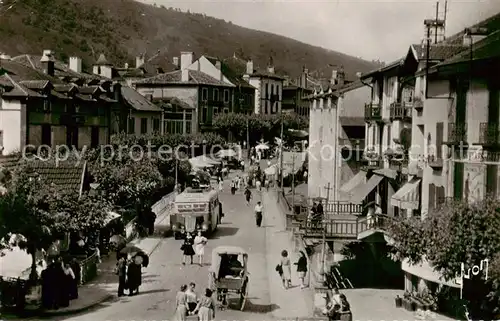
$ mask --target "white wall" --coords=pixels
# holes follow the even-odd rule
[[[261,82],[260,78],[251,77],[249,80],[250,85],[251,85],[256,88],[255,92],[254,111],[255,114],[260,114],[261,98],[262,90],[261,86]]]
[[[228,84],[233,84],[222,74],[222,70],[217,69],[204,55],[190,65],[187,69],[200,71],[211,76],[212,77],[216,79],[224,82]]]
[[[2,154],[6,155],[15,151],[20,151],[25,145],[27,128],[26,125],[26,106],[19,101],[13,100],[2,100],[0,103],[1,108],[0,111],[0,131],[2,131],[3,139],[3,148]]]

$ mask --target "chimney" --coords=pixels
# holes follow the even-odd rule
[[[54,76],[54,61],[53,57],[52,52],[51,50],[44,50],[43,53],[43,55],[40,61],[42,65],[44,73],[50,76]]]
[[[267,71],[272,74],[274,74],[275,71],[274,66],[268,66]]]
[[[216,69],[217,68],[219,75],[219,79],[220,81],[224,81],[224,77],[221,69],[221,61],[217,60],[215,64]]]
[[[463,45],[465,46],[469,46],[478,42],[482,40],[487,37],[489,31],[485,28],[466,28],[464,32],[463,41]]]
[[[129,64],[127,63],[125,63],[124,66],[125,69],[128,69],[129,68]]]
[[[145,64],[145,55],[140,55],[136,57],[136,66],[134,67],[139,68]]]
[[[290,84],[290,80],[289,76],[285,75],[284,78],[283,87],[284,85],[284,87],[289,85]]]
[[[249,75],[253,74],[254,72],[254,67],[253,62],[252,60],[248,60],[246,66],[246,74]]]
[[[332,73],[330,81],[331,84],[334,85],[338,84],[338,71],[334,69],[333,71],[332,69]]]
[[[189,80],[189,70],[187,68],[183,68],[181,71],[181,81],[184,82],[188,82]]]
[[[177,67],[179,67],[179,57],[173,57],[172,64],[176,66]]]
[[[70,57],[69,60],[69,68],[73,71],[77,73],[81,73],[82,71],[82,59],[78,57]]]
[[[362,74],[361,72],[357,72],[356,75],[357,78],[361,78]]]
[[[189,67],[192,64],[193,60],[193,52],[181,52],[180,65],[181,63],[181,69],[185,69]]]
[[[220,61],[216,61],[215,66],[218,70],[221,70],[221,62]]]
[[[343,66],[341,66],[337,76],[338,84],[342,86],[345,84],[345,74]]]
[[[307,83],[308,69],[304,67],[303,66],[303,71],[299,79],[299,87],[307,89]]]

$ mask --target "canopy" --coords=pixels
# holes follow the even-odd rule
[[[221,262],[221,256],[222,254],[231,255],[239,255],[243,256],[243,263],[246,264],[246,262],[248,255],[246,251],[239,247],[233,246],[221,246],[214,248],[212,251],[212,261],[210,271],[214,273],[219,273],[219,270]]]
[[[419,205],[419,189],[420,179],[413,179],[406,183],[392,196],[391,201],[391,205],[398,207],[402,209],[418,209]]]
[[[262,143],[258,145],[254,148],[257,150],[265,150],[269,149],[269,146],[266,144]]]
[[[378,175],[374,175],[366,182],[368,183],[359,185],[352,191],[351,195],[351,203],[356,204],[361,204],[366,197],[375,189],[384,178],[383,176]]]
[[[288,132],[292,135],[296,137],[303,138],[308,136],[310,134],[306,131],[304,130],[299,130],[289,129]]]
[[[225,149],[227,150],[222,150],[216,153],[216,156],[221,158],[228,157],[234,157],[238,154],[237,153],[235,150],[231,149]]]
[[[122,216],[116,212],[110,211],[106,213],[108,214],[107,215],[104,221],[105,225],[106,225],[112,221]]]
[[[194,167],[198,168],[213,167],[214,165],[218,165],[222,162],[212,159],[205,155],[200,155],[189,159],[190,164]]]
[[[266,175],[275,175],[277,171],[277,164],[275,164],[265,169],[264,171]]]

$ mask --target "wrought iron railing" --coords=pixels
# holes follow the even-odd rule
[[[371,103],[367,103],[366,105],[365,103],[365,120],[380,120],[382,117],[382,112],[380,104]]]
[[[447,143],[450,144],[458,144],[467,142],[467,124],[465,123],[449,123],[448,126],[448,136]]]
[[[390,119],[393,120],[397,120],[410,119],[412,115],[412,109],[408,107],[401,103],[392,103],[390,107]]]
[[[334,202],[330,202],[326,205],[325,206],[324,210],[326,215],[361,215],[363,210],[362,205],[341,201],[338,201]]]
[[[499,145],[500,143],[500,124],[480,123],[479,130],[479,144],[484,145]]]
[[[375,215],[371,217],[364,217],[350,220],[348,219],[341,220],[335,219],[325,220],[318,222],[309,220],[301,223],[300,227],[304,232],[305,236],[310,237],[322,237],[324,232],[325,237],[330,238],[357,238],[359,234],[371,230],[379,230],[386,231],[392,222],[394,222],[395,218],[384,215]]]

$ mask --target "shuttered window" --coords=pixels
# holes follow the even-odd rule
[[[440,122],[436,124],[436,158],[438,159],[442,159],[442,148],[444,137],[443,138],[444,132],[444,123],[442,122]]]

